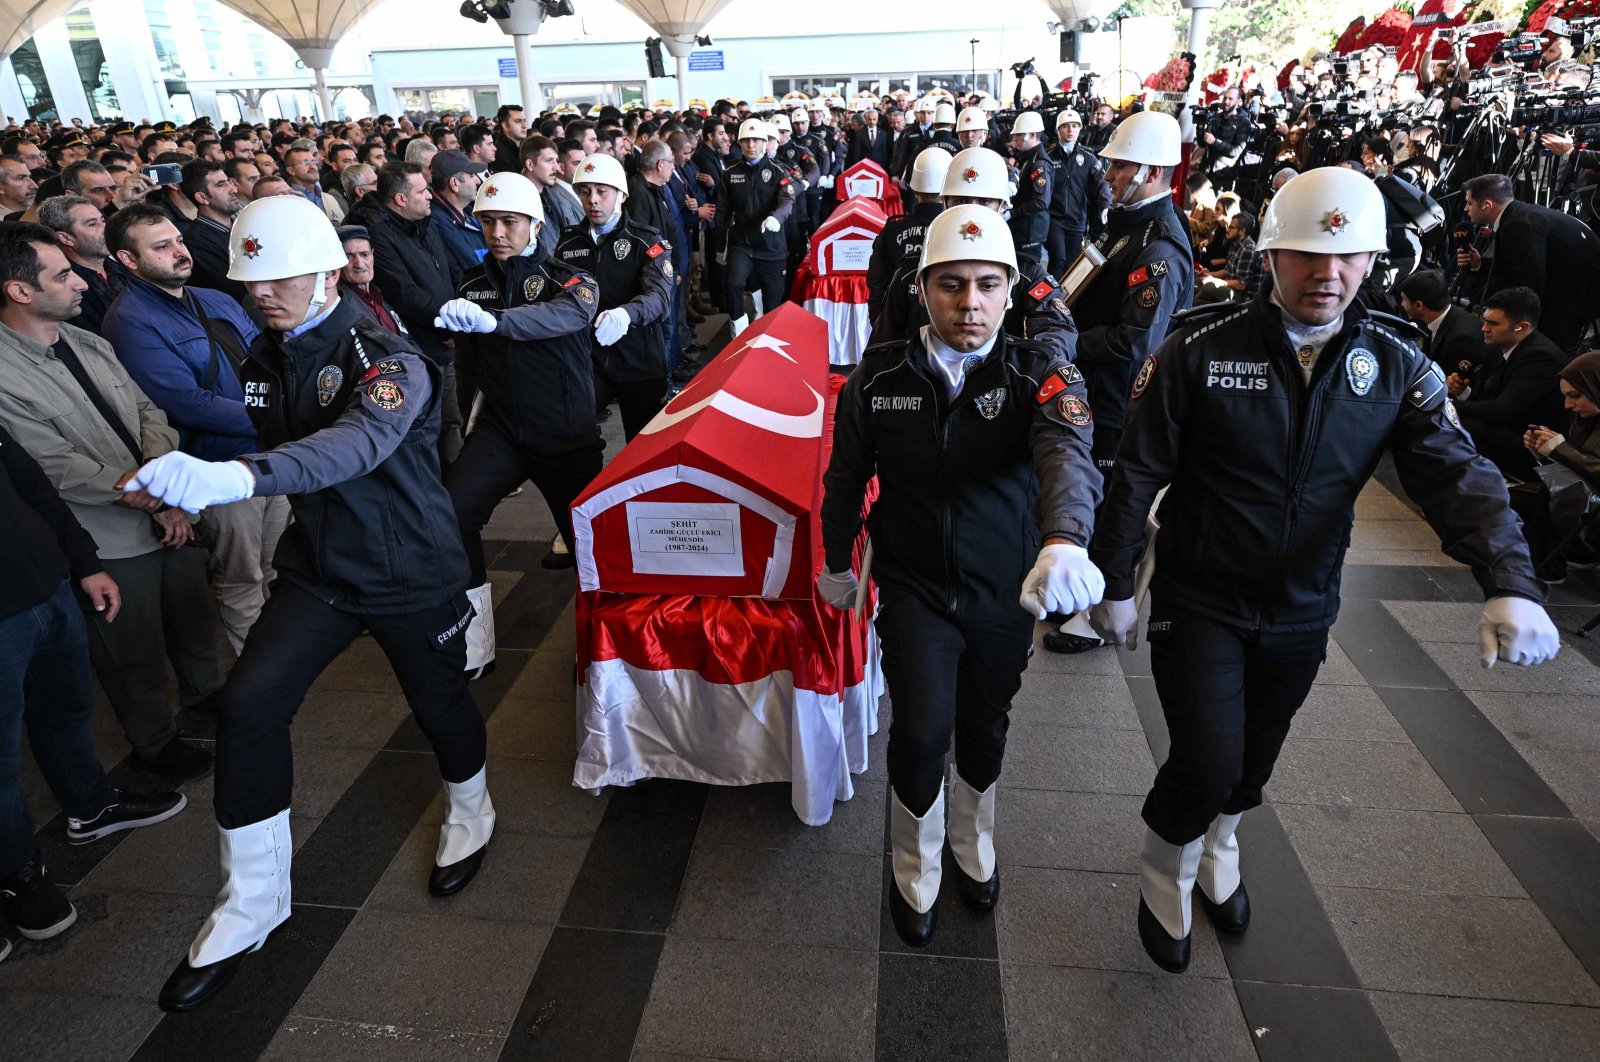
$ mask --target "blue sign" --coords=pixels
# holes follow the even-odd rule
[[[518,67],[516,58],[498,58],[498,77],[506,79],[514,79],[518,77]]]
[[[688,71],[724,71],[724,51],[720,50],[701,50],[693,51],[688,58]]]

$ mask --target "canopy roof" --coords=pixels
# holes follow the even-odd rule
[[[0,60],[8,57],[39,30],[55,19],[68,13],[82,4],[85,0],[0,0],[0,27],[7,27],[7,35],[0,45]]]
[[[665,37],[684,38],[696,36],[714,16],[727,6],[730,0],[616,0],[620,5],[636,15],[655,31]]]
[[[332,48],[364,14],[384,0],[218,0],[223,4],[253,20],[266,30],[277,35],[293,48]],[[18,0],[0,0],[9,4]]]

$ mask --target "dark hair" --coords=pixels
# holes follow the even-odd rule
[[[50,229],[38,224],[19,222],[0,222],[0,300],[9,301],[4,294],[4,285],[12,281],[20,280],[35,288],[39,288],[38,279],[43,267],[36,244],[59,246]]]
[[[1383,161],[1390,163],[1394,162],[1394,154],[1392,146],[1386,138],[1375,136],[1364,140],[1361,146]]]
[[[484,127],[475,123],[463,126],[457,132],[458,144],[463,153],[469,154],[485,140],[492,136],[491,131]]]
[[[652,120],[639,123],[636,130],[636,134],[641,137],[653,137],[660,131],[661,123]]]
[[[202,159],[197,159],[183,165],[180,191],[193,202],[197,202],[196,196],[204,192],[207,178],[213,173],[225,171],[224,164]]]
[[[225,153],[231,155],[242,145],[246,144],[253,137],[247,134],[231,133],[221,137],[221,144]]]
[[[523,106],[516,104],[504,104],[499,107],[495,116],[495,121],[497,125],[503,124],[515,114],[521,114],[523,111]]]
[[[13,134],[0,143],[0,156],[13,157],[19,154],[21,145],[25,142],[30,142],[28,137]]]
[[[567,123],[564,127],[567,137],[580,141],[580,146],[585,131],[595,128],[595,123],[582,119]]]
[[[433,128],[428,135],[436,147],[442,147],[443,141],[447,136],[456,135],[454,128],[440,123]],[[459,146],[459,135],[458,138],[457,136]]]
[[[1514,200],[1514,189],[1511,179],[1507,175],[1490,173],[1477,176],[1465,181],[1464,188],[1467,194],[1480,201],[1491,201],[1497,203],[1508,203]]]
[[[140,144],[140,156],[147,159],[151,158],[154,145],[162,141],[176,143],[175,137],[169,134],[153,132],[145,137]]]
[[[244,165],[257,166],[253,159],[229,157],[221,164],[226,175],[237,182],[240,176],[240,168]]]
[[[553,117],[544,119],[539,123],[538,133],[546,137],[552,137],[556,131],[563,128],[563,124],[560,118]]]
[[[700,131],[700,139],[709,141],[715,134],[718,129],[725,128],[727,123],[720,118],[715,117],[706,119],[702,124]]]
[[[597,130],[597,141],[600,145],[609,146],[615,144],[623,135],[620,129],[613,126]]]
[[[1230,223],[1238,228],[1243,234],[1245,238],[1253,238],[1256,234],[1257,227],[1256,220],[1249,212],[1241,210],[1230,219]]]
[[[392,206],[394,196],[398,194],[410,194],[410,176],[423,174],[423,169],[419,164],[406,162],[391,162],[386,164],[379,170],[374,192],[378,197],[379,203],[386,207]]]
[[[1533,289],[1522,286],[1503,289],[1490,296],[1485,302],[1485,309],[1498,309],[1503,311],[1512,323],[1527,322],[1531,328],[1536,328],[1539,322],[1541,313],[1541,303],[1538,295]]]
[[[106,224],[106,244],[112,256],[123,250],[136,254],[136,247],[128,232],[136,226],[147,226],[170,220],[167,214],[157,207],[144,202],[119,209],[113,214]]]
[[[556,150],[557,146],[554,141],[543,135],[535,134],[528,137],[523,141],[519,150],[519,161],[525,165],[529,161],[536,159],[540,153],[547,149]]]
[[[101,153],[98,162],[109,171],[113,165],[119,165],[130,170],[138,161],[134,155],[121,150],[108,150]]]
[[[583,151],[583,146],[580,140],[575,138],[567,137],[559,141],[556,145],[559,156],[564,156],[569,152],[575,150],[581,152]]]
[[[1439,270],[1420,270],[1403,279],[1397,288],[1399,294],[1434,311],[1442,310],[1448,305],[1448,287],[1444,273]]]
[[[357,156],[358,162],[371,164],[369,158],[371,151],[375,149],[382,150],[387,154],[387,148],[384,142],[380,139],[369,139],[358,151]]]
[[[334,164],[334,159],[344,151],[348,151],[354,154],[356,150],[354,146],[344,141],[336,141],[329,146],[326,153],[330,167],[336,169],[341,168]]]
[[[62,172],[60,176],[61,184],[65,192],[72,193],[80,193],[82,188],[81,181],[84,174],[95,174],[109,176],[109,172],[100,163],[85,159],[69,164]]]

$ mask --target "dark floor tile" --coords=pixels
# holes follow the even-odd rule
[[[580,1058],[593,1062],[625,1062],[629,1058],[655,975],[664,938],[658,935],[560,927],[552,935],[500,1055],[502,1062],[560,1062]]]
[[[380,750],[295,856],[295,899],[300,902],[341,907],[361,907],[440,787],[437,765],[433,757]]]
[[[81,882],[131,834],[125,831],[86,845],[71,845],[66,840],[66,815],[60,812],[36,826],[35,843],[42,850],[45,864],[58,885],[69,888]],[[106,771],[112,786],[137,792],[169,792],[178,789],[175,783],[144,768],[133,756],[129,755]]]
[[[1380,602],[1372,600],[1345,601],[1332,633],[1366,681],[1374,687],[1410,687],[1448,690],[1454,686],[1446,675]]]
[[[904,943],[894,928],[889,909],[889,890],[897,888],[892,875],[891,857],[886,855],[883,860],[883,884],[877,947],[883,952],[993,960],[999,958],[994,911],[972,911],[963,904],[956,892],[956,875],[960,871],[945,847],[940,894],[936,902],[938,910],[936,931],[930,943],[920,948],[914,948]]]
[[[1595,1062],[1600,1059],[1600,1009],[1407,994],[1368,993],[1397,1049],[1406,1062],[1504,1062],[1508,1060],[1548,1062]]]
[[[1263,806],[1244,815],[1238,831],[1243,879],[1248,890],[1252,915],[1249,930],[1241,935],[1219,935],[1229,970],[1234,979],[1355,989],[1361,985],[1273,807]]]
[[[664,932],[672,915],[706,799],[707,785],[671,780],[647,780],[630,787],[615,789],[560,920],[561,925],[591,928]]]
[[[31,1062],[82,1062],[89,1059],[122,1061],[130,1056],[161,1017],[148,1001],[51,992],[16,988],[0,989],[0,1013],[5,1015],[3,1032],[0,1036],[0,1058]]]
[[[1542,912],[1592,976],[1600,982],[1600,906],[1595,903],[1595,886],[1600,880],[1600,843],[1579,823],[1570,819],[1537,819],[1479,815],[1474,819]]]
[[[344,1022],[290,1015],[260,1058],[260,1062],[427,1062],[492,1062],[500,1055],[502,1037],[358,1022]]]
[[[871,903],[880,897],[880,854],[812,853],[703,844],[696,844],[671,927],[673,935],[764,941],[856,950],[875,950],[878,944],[878,921]]]
[[[999,964],[993,962],[897,954],[879,955],[877,1004],[876,1055],[878,1062],[958,1060],[962,1062],[1005,1061],[1007,1053]]]
[[[517,649],[497,650],[495,670],[490,674],[470,684],[470,692],[478,712],[486,720],[492,716],[532,655],[532,651]],[[384,747],[391,750],[431,753],[432,748],[418,726],[414,716],[408,715],[399,725]]]
[[[351,911],[295,904],[291,918],[275,931],[261,951],[243,960],[229,987],[200,1009],[183,1015],[164,1015],[130,1062],[185,1062],[189,1060],[247,1060],[259,1057],[340,938],[353,915]],[[182,955],[181,951],[171,957],[174,964]]]
[[[1254,1033],[1257,1052],[1262,1062],[1385,1062],[1399,1058],[1367,996],[1359,991],[1236,980],[1234,984],[1245,1019]]]
[[[1389,688],[1379,688],[1380,697],[1445,784],[1468,813],[1556,817],[1571,817],[1568,808],[1492,723],[1466,695],[1456,690]]]
[[[1437,602],[1446,602],[1457,600],[1433,579],[1426,568],[1401,565],[1380,565],[1346,564],[1342,570],[1340,589],[1341,599],[1346,602],[1365,599]]]

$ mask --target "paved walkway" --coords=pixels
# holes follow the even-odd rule
[[[1265,807],[1247,816],[1240,835],[1256,921],[1242,940],[1221,942],[1197,912],[1193,968],[1181,978],[1159,973],[1142,954],[1134,928],[1140,800],[1165,749],[1164,729],[1143,653],[1036,654],[1017,702],[997,815],[1004,898],[993,916],[975,917],[945,896],[935,945],[909,953],[888,926],[884,731],[855,797],[822,829],[799,825],[781,785],[734,789],[657,782],[591,797],[570,786],[574,749],[572,576],[538,569],[552,526],[533,490],[505,503],[490,530],[501,650],[498,672],[473,688],[488,725],[498,833],[479,879],[455,900],[429,900],[424,885],[442,808],[434,764],[375,645],[361,639],[319,681],[296,721],[294,916],[214,1004],[191,1016],[163,1016],[154,996],[210,907],[218,885],[209,780],[187,785],[192,808],[168,823],[80,848],[66,847],[55,809],[30,767],[28,785],[52,867],[80,909],[79,925],[53,942],[20,944],[0,969],[0,1060],[178,1060],[743,1059],[1471,1060],[1600,1059],[1600,676],[1595,647],[1570,638],[1559,660],[1540,669],[1480,671],[1475,659],[1477,589],[1408,508],[1377,481],[1362,495],[1346,579],[1346,605],[1317,686],[1287,743]],[[1579,592],[1559,591],[1553,613],[1568,630],[1590,614]],[[96,722],[108,764],[127,751],[107,711]]]

